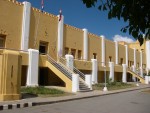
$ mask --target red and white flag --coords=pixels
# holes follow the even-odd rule
[[[61,21],[62,17],[62,10],[60,8],[59,15],[59,21]]]

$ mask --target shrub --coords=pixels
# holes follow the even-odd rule
[[[64,92],[60,90],[52,88],[50,89],[51,88],[46,88],[41,86],[39,87],[29,87],[21,88],[21,92],[24,93],[38,94],[45,94],[43,95],[48,94],[52,94],[50,95],[59,94],[64,94]]]

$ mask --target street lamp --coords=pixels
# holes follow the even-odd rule
[[[105,82],[105,88],[104,86],[103,91],[108,91],[106,84],[106,66],[104,66],[104,70]]]
[[[139,86],[138,81],[138,77],[137,79],[136,83],[137,81],[136,86]],[[137,69],[137,75],[139,75],[139,69]]]

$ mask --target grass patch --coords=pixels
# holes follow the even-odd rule
[[[135,85],[134,84],[130,84],[119,82],[109,82],[111,83],[107,83],[107,86],[108,90],[116,90],[128,88],[135,87]],[[104,83],[100,83],[93,85],[93,89],[96,90],[103,90],[103,89],[105,85]]]
[[[64,92],[64,91],[53,88],[46,88],[41,86],[39,87],[25,87],[21,88],[21,93],[27,93],[36,95],[44,97],[45,95],[45,97],[50,96],[62,96],[69,95],[69,93]]]

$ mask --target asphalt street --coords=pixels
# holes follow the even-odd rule
[[[138,90],[134,91],[126,92],[115,94],[107,95],[96,97],[85,99],[77,100],[66,102],[64,102],[53,104],[39,106],[24,108],[17,109],[11,110],[6,110],[0,111],[0,113],[150,113],[150,93],[141,92],[143,91],[141,90]]]

